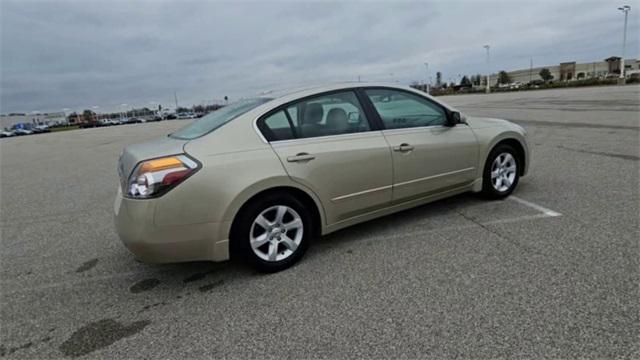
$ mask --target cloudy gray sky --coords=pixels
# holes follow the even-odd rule
[[[492,70],[527,68],[532,57],[535,66],[556,64],[562,61],[593,61],[621,53],[623,14],[616,8],[624,2],[631,5],[627,57],[639,57],[640,1],[612,0],[582,1],[474,1],[470,0],[401,2],[396,1],[300,2],[138,1],[1,1],[1,112],[59,111],[64,108],[81,109],[97,106],[103,111],[116,109],[122,103],[146,106],[157,102],[172,106],[174,90],[182,105],[198,104],[228,95],[231,99],[267,90],[338,81],[356,81],[359,75],[363,81],[425,81],[425,61],[433,74],[441,70],[445,81],[458,80],[458,75],[485,72],[485,44],[491,44]]]

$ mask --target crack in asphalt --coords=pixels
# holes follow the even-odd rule
[[[543,126],[548,126],[566,128],[589,128],[604,129],[625,130],[629,130],[640,131],[640,127],[635,126],[603,124],[584,123],[578,122],[567,122],[545,121],[532,120],[510,119],[505,119],[513,122],[524,125]]]
[[[563,146],[564,145],[560,145],[556,147],[559,148],[571,151],[582,153],[591,154],[610,157],[633,161],[640,161],[640,156],[623,154],[619,154],[606,152],[593,151],[580,149],[576,149]]]
[[[89,270],[96,266],[99,260],[98,258],[94,258],[85,262],[79,267],[76,269],[76,273],[81,273]]]

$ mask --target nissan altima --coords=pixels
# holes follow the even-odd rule
[[[479,192],[489,199],[503,198],[512,193],[529,166],[529,153],[524,128],[504,120],[467,116],[446,104],[412,88],[395,85],[352,83],[316,87],[303,90],[244,99],[224,107],[161,139],[126,147],[119,160],[120,184],[114,207],[116,228],[125,246],[139,259],[147,262],[222,261],[232,258],[241,259],[261,271],[270,272],[285,269],[300,259],[315,238],[349,226],[464,192]]]

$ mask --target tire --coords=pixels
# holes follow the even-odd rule
[[[295,264],[304,254],[315,234],[311,213],[301,201],[286,193],[272,193],[251,201],[240,211],[233,226],[231,236],[232,258],[239,259],[259,271],[269,273],[283,270]]]
[[[495,147],[490,153],[485,164],[483,174],[483,184],[482,195],[487,198],[492,199],[500,199],[509,196],[517,186],[519,179],[519,175],[521,164],[517,151],[511,146],[506,144],[502,144]]]

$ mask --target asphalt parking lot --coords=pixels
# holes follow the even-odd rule
[[[170,265],[147,265],[136,262],[118,240],[112,221],[113,199],[118,185],[116,162],[122,146],[163,135],[185,124],[177,121],[99,128],[0,140],[1,290],[0,356],[11,358],[428,358],[639,358],[640,315],[640,206],[640,85],[457,96],[442,98],[470,115],[501,117],[520,123],[527,129],[533,156],[529,176],[523,178],[513,198],[489,203],[469,193],[327,235],[311,247],[303,261],[287,271],[264,276],[235,263],[197,263]]]

